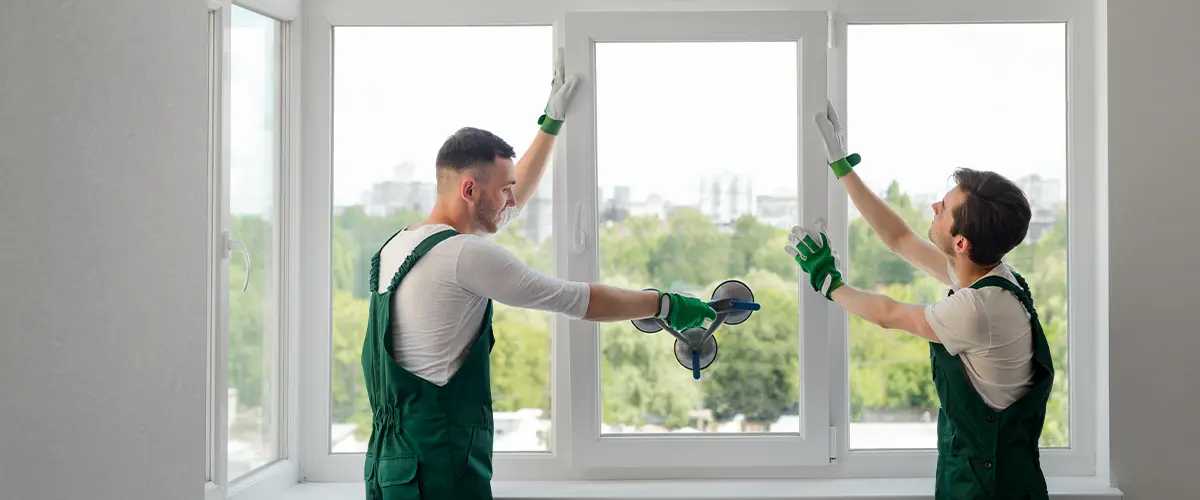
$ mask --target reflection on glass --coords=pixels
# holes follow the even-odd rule
[[[763,308],[741,325],[723,326],[716,333],[718,356],[698,379],[675,358],[673,337],[665,332],[646,335],[627,322],[601,324],[602,433],[694,433],[799,432],[798,267],[783,250],[798,209],[796,43],[655,43],[597,44],[596,51],[597,120],[601,281],[616,286],[660,289],[710,298],[717,285],[731,278],[747,283]]]
[[[279,126],[279,30],[277,21],[234,6],[231,25],[230,150],[230,184],[231,238],[246,245],[250,266],[249,275],[240,252],[232,253],[229,260],[228,429],[228,477],[230,481],[278,459],[278,422],[280,397],[278,371],[279,343],[277,269]]]
[[[952,170],[960,166],[996,171],[1021,184],[1035,209],[1028,239],[1005,259],[1029,282],[1054,357],[1056,380],[1041,444],[1047,447],[1068,446],[1066,142],[1066,33],[1064,24],[850,26],[849,31],[847,137],[850,149],[864,156],[858,172],[922,236],[932,221],[931,205],[953,187]],[[850,315],[850,448],[858,449],[935,448],[938,398],[930,378],[928,342],[904,333],[884,330]],[[849,235],[851,284],[902,300],[931,303],[945,296],[947,288],[888,251],[851,206]]]
[[[435,200],[435,157],[445,138],[463,126],[481,127],[500,136],[521,154],[536,136],[537,122],[549,96],[552,73],[552,33],[550,27],[436,27],[432,28],[340,27],[335,30],[334,74],[333,247],[331,414],[331,453],[364,453],[372,422],[360,361],[368,310],[370,258],[395,231],[426,218]],[[494,451],[547,451],[551,449],[550,314],[494,304],[493,326],[497,340],[490,357],[495,427]],[[552,183],[549,165],[539,188],[518,219],[492,238],[537,270],[552,275]]]

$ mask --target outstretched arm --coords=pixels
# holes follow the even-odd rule
[[[839,287],[830,294],[833,301],[840,305],[850,313],[860,317],[869,322],[886,329],[902,330],[930,341],[940,343],[940,340],[930,325],[925,315],[926,305],[903,303],[881,294],[859,290],[848,285],[844,285]]]
[[[655,317],[663,319],[674,328],[680,330],[699,325],[706,319],[715,319],[717,313],[704,301],[674,293],[666,293],[655,290],[630,290],[599,284],[568,281],[546,275],[531,268],[506,249],[482,238],[473,238],[465,242],[458,258],[455,279],[459,286],[476,295],[490,298],[509,306],[560,313],[572,318],[596,322],[612,322]]]
[[[811,228],[796,226],[789,235],[788,254],[794,258],[809,279],[810,286],[824,297],[837,303],[849,312],[883,328],[903,330],[931,341],[940,342],[925,315],[925,306],[902,303],[883,295],[856,289],[844,283],[839,269],[840,259],[830,246],[824,231],[824,222],[819,218]]]
[[[855,207],[889,250],[899,255],[911,264],[948,285],[953,285],[947,267],[947,259],[932,243],[919,237],[878,195],[871,191],[853,169],[861,160],[858,154],[848,154],[843,142],[844,132],[838,117],[830,102],[827,106],[827,112],[816,115],[816,123],[825,141],[831,167],[840,180]]]

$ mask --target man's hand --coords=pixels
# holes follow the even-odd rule
[[[849,154],[844,143],[844,129],[836,112],[833,107],[831,102],[827,101],[827,113],[818,113],[815,118],[815,122],[823,137],[826,147],[828,159],[831,167],[836,176],[840,178],[851,172],[853,167],[857,165],[861,159],[858,154]]]
[[[796,261],[804,272],[809,275],[811,287],[831,301],[833,291],[844,285],[839,269],[840,261],[836,253],[832,251],[825,233],[825,222],[819,218],[814,221],[813,228],[806,228],[799,226],[794,226],[789,236],[789,245],[784,248]]]
[[[576,75],[565,76],[565,65],[563,61],[563,49],[560,48],[556,53],[551,93],[549,97],[543,114],[538,120],[541,130],[551,135],[557,135],[562,127],[578,79]]]
[[[670,293],[653,290],[659,293],[660,308],[655,317],[665,320],[668,326],[677,331],[682,331],[689,328],[702,326],[705,319],[716,320],[716,311],[704,301],[700,299],[675,293]]]

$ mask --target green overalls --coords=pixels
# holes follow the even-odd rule
[[[951,356],[942,344],[930,342],[930,353],[933,378],[941,404],[938,416],[938,458],[936,470],[935,498],[949,500],[998,499],[1048,499],[1047,487],[1040,463],[1038,447],[1054,376],[1051,354],[1025,280],[1014,273],[1021,287],[999,276],[984,277],[970,287],[975,289],[991,286],[1001,287],[1015,295],[1029,313],[1034,345],[1034,371],[1032,388],[1026,395],[1002,411],[995,411],[982,400],[967,377],[957,356]]]
[[[457,233],[452,229],[433,234],[418,245],[399,268],[385,292],[378,293],[379,251],[372,258],[370,314],[362,353],[362,363],[373,419],[364,472],[367,500],[441,499],[491,499],[493,432],[489,354],[494,341],[491,328],[492,303],[489,299],[479,335],[461,367],[444,386],[439,387],[401,368],[392,358],[391,303],[392,294],[413,266],[434,246]]]

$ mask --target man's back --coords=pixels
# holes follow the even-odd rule
[[[1028,313],[1012,293],[998,287],[970,288],[967,282],[952,295],[926,308],[926,318],[943,345],[951,355],[958,355],[972,384],[985,402],[994,409],[999,410],[1007,407],[1028,392],[1033,378],[1033,337]],[[1001,277],[1016,284],[1016,279],[1008,265],[1002,263],[986,275]]]

